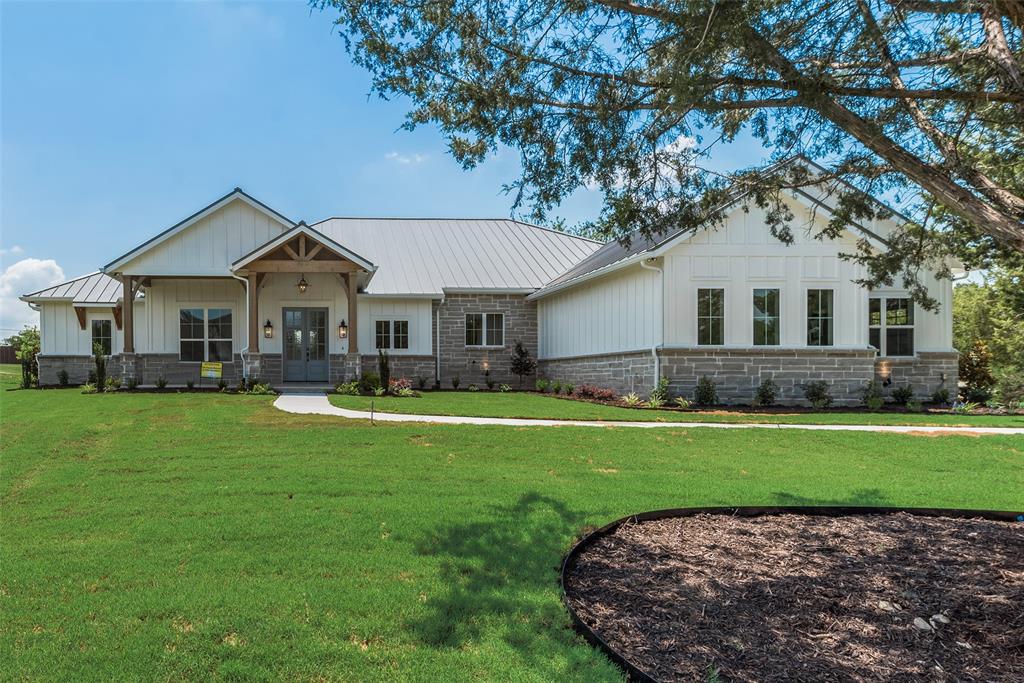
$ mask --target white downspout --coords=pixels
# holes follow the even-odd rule
[[[245,346],[241,349],[240,354],[243,364],[242,373],[245,380],[249,379],[248,375],[249,371],[247,356],[249,348],[248,345],[249,328],[250,292],[248,279],[232,273],[230,276],[243,283],[246,293],[245,316],[244,336],[245,342]]]
[[[654,341],[651,348],[651,352],[654,364],[654,387],[656,389],[661,377],[660,368],[660,358],[657,350],[664,344],[664,269],[650,264],[656,259],[651,258],[639,261],[641,268],[659,273],[659,277],[658,300],[657,304],[658,312],[656,333]]]
[[[440,309],[445,301],[445,297],[443,292],[437,308],[435,312],[435,378],[436,384],[439,388],[441,381],[441,360],[440,337]]]

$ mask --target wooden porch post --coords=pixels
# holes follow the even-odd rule
[[[258,294],[257,273],[249,273],[247,278],[248,282],[247,288],[248,300],[248,315],[249,329],[248,350],[250,354],[259,353],[260,323],[258,316]]]
[[[123,320],[123,350],[124,354],[134,354],[134,277],[122,275],[123,287],[123,300],[122,304],[123,310],[122,314]]]
[[[357,272],[347,272],[346,279],[348,306],[348,322],[349,326],[348,339],[349,345],[348,349],[350,354],[358,354],[358,334],[357,311]]]

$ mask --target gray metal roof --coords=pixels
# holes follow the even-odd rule
[[[29,294],[22,296],[22,300],[35,302],[40,300],[61,301],[68,301],[78,304],[115,305],[121,296],[122,288],[122,282],[102,273],[96,272]]]
[[[446,291],[504,290],[527,291],[537,290],[601,247],[601,243],[568,234],[507,219],[428,219],[370,218],[331,218],[312,225],[316,230],[374,263],[378,268],[364,291],[379,295],[426,294],[438,295]]]

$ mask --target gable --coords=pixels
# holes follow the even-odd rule
[[[167,230],[105,267],[103,272],[142,275],[229,276],[229,266],[235,260],[293,227],[289,220],[237,190]]]

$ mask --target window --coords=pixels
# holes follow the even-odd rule
[[[103,355],[112,355],[112,325],[110,320],[93,320],[91,326],[91,331],[92,349],[98,344],[102,349]]]
[[[409,322],[406,320],[378,320],[375,324],[376,349],[409,349]]]
[[[905,297],[871,297],[869,301],[869,342],[882,356],[914,356],[914,309],[911,300]]]
[[[233,358],[232,353],[232,310],[225,308],[189,308],[179,310],[179,354],[182,361],[195,362],[208,361],[231,362]]]
[[[833,289],[810,289],[807,293],[807,346],[833,346]]]
[[[754,289],[753,294],[753,345],[778,345],[780,336],[779,289]]]
[[[698,345],[724,345],[724,289],[697,289],[697,313]]]
[[[482,346],[499,347],[504,345],[504,315],[499,313],[491,313],[483,314],[466,314],[466,346]]]

